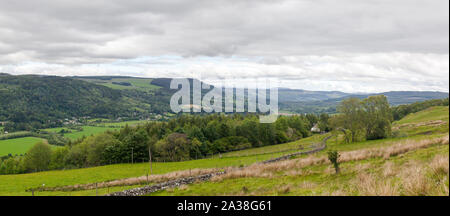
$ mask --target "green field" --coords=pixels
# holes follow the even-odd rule
[[[438,106],[434,107],[431,107],[425,110],[415,113],[410,114],[405,117],[402,119],[394,123],[394,125],[417,123],[431,121],[441,120],[447,122],[449,122],[449,107],[447,106]]]
[[[146,123],[147,122],[149,121],[145,120],[135,120],[133,121],[128,121],[118,122],[102,123],[98,123],[97,126],[110,127],[123,127],[127,125],[129,126],[133,126]]]
[[[372,157],[352,160],[342,163],[340,174],[336,175],[331,165],[327,164],[321,164],[298,168],[285,168],[281,165],[274,170],[264,171],[247,174],[247,177],[229,177],[207,182],[198,183],[173,189],[169,189],[150,194],[156,196],[181,196],[185,195],[194,196],[240,195],[287,196],[291,195],[300,196],[335,195],[397,195],[441,195],[448,196],[449,179],[448,166],[449,155],[448,136],[448,107],[434,107],[427,110],[409,115],[393,125],[404,124],[416,124],[412,129],[429,130],[433,134],[422,134],[411,137],[393,138],[379,140],[359,142],[350,144],[336,144],[334,139],[328,140],[328,148],[335,149],[342,153],[359,150],[363,153],[368,149],[387,149],[391,146],[413,144],[439,137],[447,136],[447,144],[434,144],[429,147],[412,150],[388,158]],[[434,126],[421,123],[439,120],[447,122],[444,126],[447,131],[433,130]],[[325,156],[327,152],[318,152],[315,157]],[[411,131],[410,127],[405,130]],[[251,168],[248,172],[252,172]]]
[[[341,164],[341,171],[339,175],[335,175],[330,165],[318,165],[307,167],[300,169],[291,169],[281,170],[277,172],[270,172],[271,177],[262,177],[230,178],[216,181],[204,182],[183,187],[156,192],[150,195],[157,196],[215,196],[220,195],[224,196],[235,195],[283,196],[311,196],[334,195],[349,195],[353,196],[364,195],[415,195],[423,193],[423,195],[448,194],[448,180],[444,174],[439,174],[439,180],[443,179],[447,181],[442,184],[447,186],[447,192],[439,187],[433,188],[433,184],[415,185],[411,185],[410,182],[402,182],[400,177],[395,177],[395,175],[409,175],[415,171],[417,167],[431,174],[432,171],[422,168],[431,163],[435,157],[443,157],[448,159],[449,145],[444,146],[436,146],[425,149],[421,149],[397,156],[385,160],[382,158],[374,158],[352,162],[348,162]]]
[[[81,131],[79,131],[65,127],[52,128],[44,129],[42,130],[49,132],[58,133],[63,129],[67,131],[67,130],[72,132],[68,133],[64,133],[63,136],[69,139],[74,140],[81,138],[84,136],[88,136],[97,134],[102,133],[109,130],[109,131],[120,130],[120,128],[126,126],[124,125],[134,126],[139,124],[143,124],[147,122],[146,120],[136,120],[134,121],[113,122],[111,123],[99,123],[95,126],[82,126],[80,127],[84,129]]]
[[[359,186],[354,182],[361,178],[360,174],[369,175],[376,180],[385,178],[394,185],[396,178],[389,176],[389,178],[383,176],[387,166],[391,166],[401,175],[409,169],[411,162],[427,171],[426,164],[431,163],[435,156],[448,156],[448,144],[446,145],[437,145],[404,153],[387,159],[377,157],[342,163],[342,174],[334,175],[329,165],[316,165],[294,170],[280,170],[269,175],[269,177],[252,177],[227,179],[190,185],[176,189],[171,189],[159,192],[151,195],[328,195],[332,194],[359,195],[369,195],[369,192],[354,191]],[[37,187],[43,184],[48,187],[62,186],[100,182],[140,176],[145,176],[148,171],[148,163],[136,163],[134,164],[120,164],[80,169],[53,171],[15,175],[6,175],[0,176],[0,195],[31,195],[30,191],[25,193],[26,188]],[[294,151],[301,145],[305,150],[312,144],[322,139],[324,135],[316,135],[311,137],[290,143],[232,152],[211,158],[179,162],[153,163],[153,174],[161,174],[197,168],[218,168],[234,166],[234,167],[253,164],[257,162],[284,155]],[[329,149],[335,149],[345,153],[350,151],[389,147],[395,144],[402,143],[406,141],[414,143],[428,140],[437,137],[448,136],[448,107],[430,109],[429,111],[408,115],[408,124],[416,124],[444,118],[447,123],[442,126],[445,130],[433,130],[433,126],[427,125],[413,126],[426,130],[431,130],[431,134],[417,134],[407,137],[394,137],[381,140],[367,141],[348,144],[337,144],[335,139],[330,139],[327,143]],[[37,195],[95,195],[95,190],[84,190],[86,191],[63,192],[37,192]],[[108,188],[109,192],[117,191],[140,186],[139,185]],[[314,157],[325,156],[326,152],[322,151],[314,155]],[[107,194],[107,189],[103,188],[99,190],[99,194]],[[406,127],[398,129],[403,132],[412,128]],[[442,183],[448,187],[448,178]],[[375,182],[385,182],[382,180],[378,180]],[[433,113],[427,116],[427,112]],[[307,157],[303,155],[300,159]]]
[[[160,87],[155,85],[150,84],[152,80],[153,79],[141,78],[114,78],[110,80],[87,79],[86,79],[84,77],[83,80],[91,82],[108,87],[114,89],[124,90],[127,89],[133,89],[141,91],[151,91],[157,89],[161,88]],[[132,84],[129,86],[115,84],[112,82],[118,83],[122,82],[126,82]]]
[[[146,175],[148,171],[148,163],[136,163],[134,164],[119,164],[104,166],[80,169],[53,171],[14,175],[0,175],[0,182],[8,182],[8,184],[0,184],[0,195],[32,195],[28,192],[25,192],[25,189],[39,186],[43,184],[49,187],[92,183]],[[153,163],[153,174],[162,174],[182,170],[186,170],[196,168],[218,168],[222,167],[248,165],[256,162],[270,159],[274,157],[278,157],[287,154],[286,152],[274,153],[271,154],[270,151],[261,151],[261,154],[251,155],[252,156],[224,157],[220,158],[217,156],[211,158],[179,162],[157,162]],[[314,136],[294,142],[293,141],[292,145],[310,144],[312,140],[318,139]],[[47,195],[64,194],[68,195],[70,193],[58,192],[39,192],[40,195]],[[83,194],[79,192],[76,194]]]
[[[73,129],[71,129],[64,127],[54,128],[44,129],[44,131],[53,132],[53,133],[57,133],[62,130],[62,129],[72,131],[69,133],[64,133],[63,136],[69,139],[74,140],[81,138],[84,136],[88,136],[100,133],[102,133],[109,130],[111,131],[121,129],[119,128],[100,127],[94,126],[80,126],[84,129],[82,131],[78,131]]]
[[[0,136],[0,140],[3,140],[7,139],[23,137],[30,136],[31,134],[31,132],[25,131],[16,131],[18,132],[14,132],[6,134],[1,134]]]
[[[0,156],[4,156],[10,154],[14,155],[18,154],[18,155],[26,153],[32,146],[38,142],[42,141],[42,139],[33,137],[27,137],[23,138],[19,138],[3,140],[0,140]]]
[[[438,133],[449,132],[449,107],[438,106],[440,107],[432,107],[422,111],[408,115],[404,118],[398,121],[393,124],[393,131],[401,131],[405,134],[410,136],[419,135],[430,135]]]

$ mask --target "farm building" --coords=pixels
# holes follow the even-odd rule
[[[321,132],[319,127],[318,126],[317,122],[311,129],[311,132],[316,133],[320,133]]]

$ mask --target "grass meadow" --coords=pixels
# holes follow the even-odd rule
[[[381,140],[367,141],[348,144],[341,144],[334,139],[330,139],[327,144],[329,149],[339,150],[341,157],[340,173],[336,175],[332,165],[327,161],[326,152],[320,152],[314,155],[266,165],[254,165],[219,176],[208,182],[188,185],[157,192],[149,195],[159,196],[182,195],[198,196],[213,195],[263,195],[288,196],[292,195],[313,196],[324,195],[383,196],[423,196],[430,195],[449,196],[449,168],[448,107],[434,107],[424,111],[409,115],[393,125],[395,126],[408,124],[408,126],[395,129],[410,135],[406,137],[397,137]],[[438,120],[445,122],[438,125],[432,123]]]
[[[79,169],[51,171],[14,175],[0,175],[0,195],[31,195],[31,193],[25,191],[26,189],[39,186],[43,184],[49,187],[63,186],[67,185],[84,184],[134,177],[145,176],[149,169],[149,162],[142,162],[133,164],[118,164]],[[153,162],[153,174],[164,174],[172,172],[199,168],[203,169],[210,168],[219,168],[231,166],[243,166],[285,155],[292,152],[280,152],[272,153],[270,147],[258,154],[237,156],[220,157],[214,154],[214,157],[210,158],[180,162]],[[312,140],[317,140],[317,137],[313,136],[292,143],[289,145],[310,145]],[[69,194],[68,192],[39,192],[40,195]],[[4,184],[1,182],[8,182],[8,184]],[[291,151],[296,152],[297,150]]]
[[[439,107],[407,116],[405,121],[394,122],[394,130],[407,135],[399,136],[386,139],[343,144],[340,137],[329,139],[327,143],[327,149],[335,149],[341,153],[341,173],[336,175],[326,158],[326,150],[309,156],[302,156],[272,164],[260,165],[255,163],[294,152],[300,149],[308,149],[311,145],[321,140],[326,135],[317,135],[289,143],[227,153],[210,158],[180,162],[153,162],[153,178],[194,170],[231,168],[242,167],[241,172],[230,172],[211,181],[183,186],[154,193],[150,195],[448,195],[448,107]],[[147,176],[149,168],[148,162],[130,164],[119,164],[79,169],[52,171],[15,175],[0,175],[0,195],[31,195],[26,189],[43,185],[50,187],[72,186],[113,181],[125,182],[130,178]],[[140,182],[133,185],[117,185],[107,188],[72,191],[50,191],[38,192],[34,195],[90,195],[103,194],[141,186]],[[444,121],[439,125],[429,123],[437,120]]]
[[[0,156],[5,156],[9,154],[15,155],[17,154],[18,155],[26,153],[32,146],[38,142],[42,141],[42,139],[41,138],[29,137],[25,137],[23,138],[19,138],[3,140],[0,140]]]

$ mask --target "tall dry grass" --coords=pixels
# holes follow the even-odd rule
[[[90,190],[98,188],[103,188],[119,186],[141,185],[159,183],[186,177],[197,176],[211,173],[215,173],[219,171],[219,169],[197,169],[178,171],[165,174],[155,175],[149,175],[131,178],[120,179],[112,181],[103,182],[87,184],[72,185],[70,186],[57,187],[41,188],[41,190],[50,191],[67,191],[86,190]]]
[[[402,187],[398,187],[394,182],[389,182],[382,180],[377,180],[376,176],[368,174],[362,174],[358,175],[358,181],[352,182],[359,191],[361,195],[397,195],[401,194],[410,195],[417,195],[428,194],[423,191],[430,190],[430,181],[424,178],[424,172],[430,172],[435,173],[435,179],[434,184],[437,184],[440,189],[438,194],[448,194],[448,183],[446,186],[444,181],[448,181],[448,155],[446,158],[439,157],[434,159],[429,166],[416,171],[408,169],[399,172],[393,164],[387,163],[383,166],[384,170],[381,178],[392,178],[400,176],[402,183]],[[210,180],[215,181],[221,181],[226,179],[245,178],[250,177],[273,178],[281,171],[286,175],[307,175],[312,174],[312,170],[301,170],[306,167],[317,165],[329,164],[327,156],[319,156],[311,155],[305,158],[281,161],[268,164],[255,164],[242,168],[238,168],[228,167],[225,174],[215,176]],[[421,148],[425,148],[436,144],[449,145],[449,135],[439,138],[418,141],[412,140],[406,140],[387,147],[355,150],[353,151],[341,152],[340,162],[345,162],[363,160],[377,157],[388,158]],[[112,181],[88,184],[49,188],[45,190],[60,190],[64,191],[73,190],[85,190],[108,187],[132,185],[141,185],[151,183],[158,183],[171,180],[217,172],[219,169],[194,169],[190,170],[178,171],[160,175],[153,175],[122,179]],[[342,190],[332,192],[330,195],[343,195],[351,193],[342,189]],[[357,166],[359,172],[371,166]],[[279,192],[287,191],[289,193],[286,188],[280,188]],[[332,174],[331,169],[328,174]],[[289,188],[294,187],[290,184]]]
[[[449,188],[448,183],[449,175],[448,171],[449,167],[449,155],[436,155],[430,162],[422,161],[410,161],[405,164],[400,164],[396,165],[391,162],[386,162],[383,166],[381,171],[377,173],[369,169],[360,171],[356,178],[349,181],[347,185],[340,187],[338,191],[348,194],[368,196],[431,196],[449,196]]]
[[[312,155],[305,158],[296,159],[276,162],[268,164],[254,164],[242,169],[231,170],[223,175],[213,177],[212,181],[221,181],[227,179],[253,177],[273,177],[275,173],[283,171],[298,170],[309,166],[329,164],[328,158],[325,156],[316,156]],[[340,162],[345,162],[363,160],[378,157],[382,157],[386,159],[398,155],[403,154],[407,152],[427,147],[438,144],[445,145],[449,145],[449,137],[448,135],[444,137],[418,141],[414,140],[406,140],[387,147],[363,149],[345,152],[341,152]]]

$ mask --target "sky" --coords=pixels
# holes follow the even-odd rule
[[[229,79],[276,78],[280,81],[280,87],[313,90],[355,92],[412,91],[449,91],[449,0],[443,0],[278,0],[141,0],[43,0],[35,1],[13,0],[0,0],[0,72],[12,74],[39,74],[65,76],[82,75],[116,75],[146,77],[183,77],[200,76],[205,80]]]

